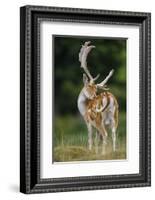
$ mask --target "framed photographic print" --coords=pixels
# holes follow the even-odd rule
[[[151,101],[150,97],[151,71],[151,13],[83,9],[52,7],[30,6],[20,7],[20,45],[20,78],[21,82],[20,95],[20,191],[24,193],[36,193],[70,191],[151,186],[151,181]]]

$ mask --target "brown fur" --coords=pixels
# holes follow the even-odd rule
[[[103,114],[106,109],[107,109],[110,102],[110,98],[113,98],[116,106],[117,108],[116,107],[114,115],[115,123],[116,123],[115,126],[116,128],[118,124],[118,104],[116,99],[113,94],[112,94],[109,92],[102,92],[91,100],[91,99],[87,101],[87,111],[85,117],[86,121],[92,124],[91,125],[104,134],[106,134],[106,131],[103,123],[102,122]],[[101,112],[97,112],[96,109],[97,107],[98,109],[102,108],[103,106],[103,110]],[[103,101],[104,97],[106,99],[106,103],[107,104],[103,105]]]

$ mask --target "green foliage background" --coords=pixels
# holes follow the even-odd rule
[[[83,70],[80,66],[78,55],[82,44],[86,41],[91,41],[91,43],[97,47],[90,52],[87,60],[89,69],[93,77],[100,73],[100,78],[96,81],[98,82],[102,81],[107,75],[111,69],[115,70],[113,77],[109,80],[108,85],[110,91],[114,94],[118,101],[119,107],[119,118],[118,139],[119,137],[118,143],[123,141],[125,146],[126,136],[126,40],[122,39],[83,37],[75,37],[53,36],[54,64],[53,62],[54,70],[54,112],[55,116],[54,125],[54,137],[54,157],[55,161],[83,160],[94,159],[87,156],[81,159],[81,156],[72,156],[69,150],[65,155],[61,156],[64,152],[67,147],[83,146],[86,147],[87,145],[87,130],[84,122],[79,114],[77,106],[77,102],[78,96],[83,86],[82,78],[83,74]],[[74,151],[75,154],[75,148]]]

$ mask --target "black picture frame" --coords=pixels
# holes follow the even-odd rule
[[[34,193],[56,192],[69,191],[89,190],[106,189],[119,188],[151,186],[151,105],[151,13],[115,11],[82,9],[56,7],[28,6],[20,7],[20,191],[27,194]],[[39,23],[44,20],[67,22],[72,22],[102,24],[125,25],[135,25],[140,27],[140,46],[139,51],[140,55],[139,59],[140,63],[140,73],[139,77],[140,91],[140,101],[139,105],[140,111],[139,115],[140,119],[139,125],[140,131],[140,145],[139,156],[140,172],[137,174],[130,174],[99,176],[53,178],[41,179],[40,176],[40,62],[39,58],[40,46],[39,42],[40,34]]]

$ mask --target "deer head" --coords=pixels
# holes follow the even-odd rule
[[[81,69],[82,67],[84,71],[83,78],[84,86],[83,91],[85,95],[88,99],[93,99],[96,95],[97,89],[101,89],[105,90],[109,89],[106,86],[107,81],[108,81],[113,74],[114,72],[114,70],[111,70],[107,77],[101,82],[97,84],[95,84],[95,81],[98,79],[99,75],[99,73],[94,79],[87,67],[87,59],[89,52],[95,47],[94,45],[90,45],[91,42],[90,41],[86,41],[82,46],[79,53],[79,60],[81,64]]]

